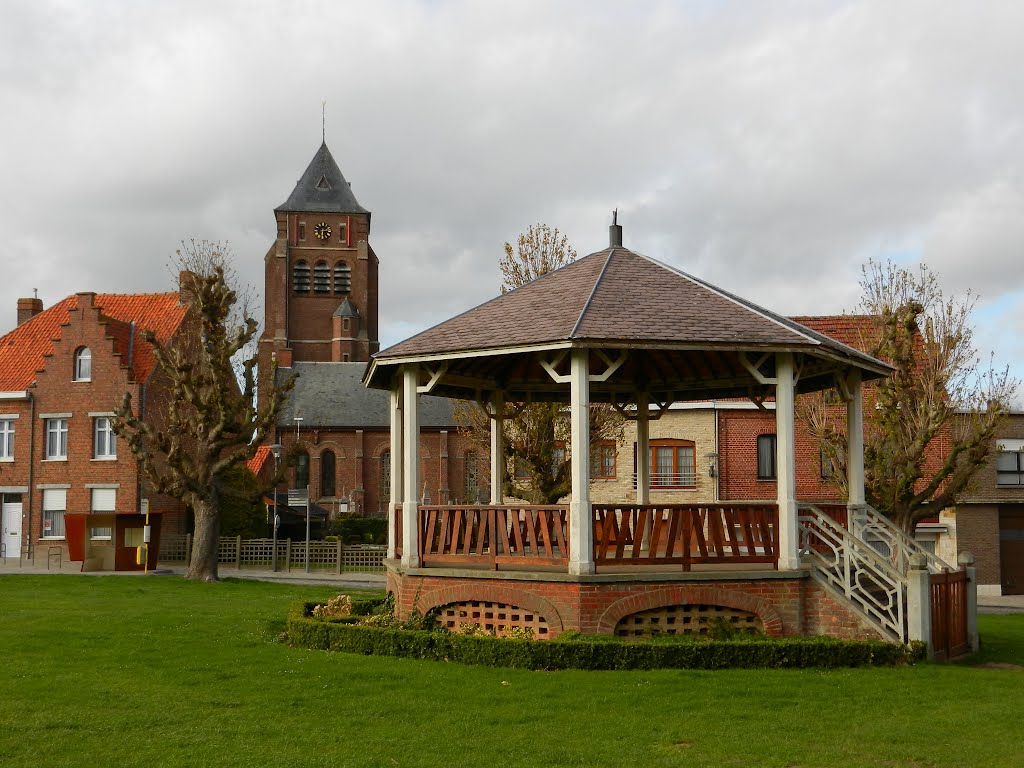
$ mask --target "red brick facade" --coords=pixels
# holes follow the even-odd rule
[[[620,619],[652,608],[690,604],[729,607],[753,613],[762,621],[765,634],[775,637],[827,634],[838,637],[879,639],[878,634],[803,574],[772,574],[758,578],[734,574],[715,580],[672,581],[668,580],[633,581],[589,579],[583,583],[560,575],[550,575],[550,580],[537,580],[534,573],[530,578],[503,578],[412,575],[391,567],[388,573],[388,590],[396,594],[398,615],[406,617],[415,610],[423,614],[434,608],[465,601],[484,601],[514,606],[541,616],[546,620],[551,638],[568,629],[591,634],[612,634]]]
[[[7,396],[0,404],[0,418],[13,424],[13,456],[0,463],[0,487],[8,514],[8,505],[21,504],[21,541],[5,538],[7,557],[25,556],[38,561],[59,551],[65,561],[69,556],[62,515],[100,511],[121,515],[139,512],[141,499],[149,498],[151,512],[163,512],[163,530],[182,531],[186,520],[180,503],[152,494],[128,448],[108,431],[109,419],[127,391],[138,409],[141,402],[145,413],[158,414],[164,394],[151,352],[141,337],[141,330],[154,329],[163,342],[170,339],[185,315],[176,295],[120,296],[79,293],[44,312],[39,303],[23,316],[21,325],[0,340],[4,348],[0,368],[0,388]],[[110,539],[96,538],[91,545],[98,551],[112,547]],[[44,501],[52,507],[44,515]]]

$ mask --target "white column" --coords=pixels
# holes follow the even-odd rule
[[[638,393],[636,400],[637,408],[636,431],[636,504],[648,504],[650,499],[650,460],[649,437],[649,405],[647,393]]]
[[[588,351],[584,349],[573,349],[571,359],[570,392],[571,446],[571,492],[569,514],[569,538],[570,556],[568,566],[569,573],[574,575],[594,573],[595,569],[593,558],[593,517],[589,494],[590,472],[589,399],[589,366]]]
[[[388,548],[387,557],[392,560],[395,556],[396,547],[395,532],[395,523],[396,507],[404,501],[402,495],[403,487],[402,459],[403,445],[402,435],[403,427],[401,401],[402,395],[402,384],[401,380],[396,380],[390,392],[390,480],[388,514]]]
[[[778,569],[783,570],[795,570],[799,568],[799,542],[797,516],[795,460],[795,391],[793,358],[792,353],[777,353],[776,358],[776,429],[777,451],[776,463],[777,477],[777,500],[779,516],[779,529],[777,533],[777,543],[779,554]]]
[[[490,473],[491,477],[490,504],[500,506],[503,502],[503,484],[505,465],[505,448],[503,436],[503,418],[505,403],[503,393],[495,392],[492,397],[492,417],[490,421]]]
[[[402,454],[403,484],[403,542],[402,565],[406,567],[418,567],[420,563],[418,548],[418,516],[420,476],[418,398],[418,366],[411,365],[403,369],[403,400],[402,404],[403,438]]]
[[[863,506],[865,502],[864,440],[863,435],[863,404],[861,374],[860,369],[853,369],[848,376],[848,387],[850,399],[847,405],[847,440],[846,461],[848,493],[848,508],[852,509]]]

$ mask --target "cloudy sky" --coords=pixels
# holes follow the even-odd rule
[[[0,224],[4,233],[0,330],[14,327],[16,298],[37,292],[47,306],[75,291],[148,292],[170,289],[169,258],[183,238],[230,241],[242,277],[261,288],[263,258],[274,237],[273,208],[285,200],[321,141],[321,101],[327,99],[326,140],[361,204],[373,212],[372,243],[380,259],[382,341],[385,346],[496,294],[502,244],[536,221],[559,227],[582,255],[605,247],[612,208],[619,208],[625,244],[785,314],[826,314],[856,307],[860,266],[871,258],[932,266],[950,293],[971,288],[980,298],[976,315],[980,347],[1024,374],[1024,2],[1003,2],[529,2],[132,2],[0,0]]]

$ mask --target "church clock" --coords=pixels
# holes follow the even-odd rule
[[[326,222],[321,222],[316,225],[314,229],[314,235],[320,240],[325,240],[331,237],[332,229]]]

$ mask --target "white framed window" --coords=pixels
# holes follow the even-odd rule
[[[63,417],[45,418],[45,451],[44,458],[48,460],[67,460],[68,419]]]
[[[116,489],[110,488],[93,488],[91,491],[91,511],[94,513],[114,513],[116,505]],[[90,535],[92,539],[106,540],[110,540],[112,536],[112,531],[111,527],[96,527],[90,529]]]
[[[15,419],[11,418],[0,418],[0,461],[13,461],[14,455]]]
[[[103,416],[94,418],[94,453],[93,455],[95,459],[115,459],[117,455],[116,436],[113,430],[111,417]]]
[[[87,381],[91,380],[91,350],[87,347],[81,347],[75,351],[74,362],[74,381]]]
[[[67,489],[43,489],[43,522],[42,538],[63,539],[65,535],[64,517],[66,509]]]

